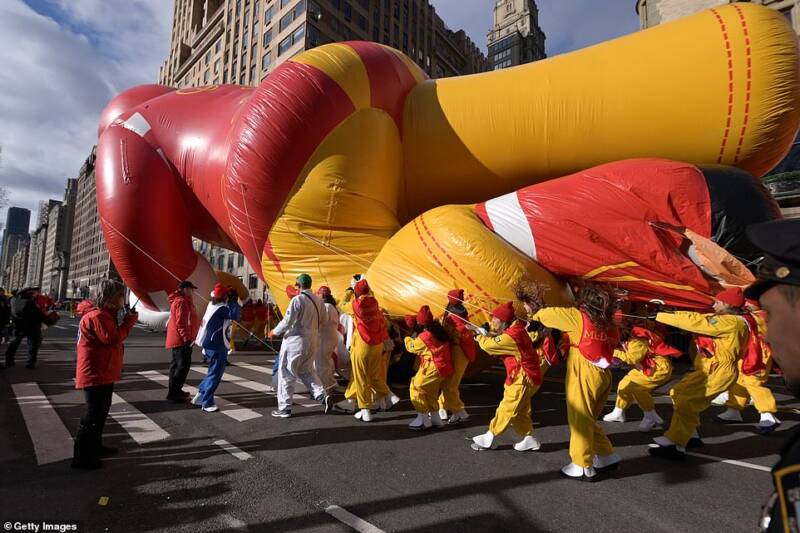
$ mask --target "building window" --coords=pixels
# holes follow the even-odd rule
[[[320,45],[320,34],[318,29],[309,23],[307,26],[307,42],[310,48],[316,47]]]
[[[281,0],[280,3],[280,7],[283,8],[291,2],[291,0]]]
[[[301,15],[305,11],[306,5],[305,0],[300,0],[297,5],[294,6],[294,8],[280,19],[279,31],[283,31],[285,29]]]
[[[295,44],[299,42],[303,39],[305,32],[305,25],[301,25],[300,27],[296,29],[293,33],[282,41],[279,45],[278,55],[280,56],[288,50]]]
[[[242,254],[237,254],[238,256],[238,267],[243,267],[244,265],[244,255]],[[255,67],[252,68],[255,69]]]
[[[266,26],[267,25],[271,22],[274,16],[274,6],[270,6],[265,12],[264,22]]]
[[[214,63],[214,72],[215,74],[218,73],[220,67],[220,63],[221,63],[220,59],[217,59]]]
[[[263,40],[263,44],[264,48],[267,48],[272,40],[272,29],[270,28],[264,33]]]
[[[262,59],[262,70],[266,72],[269,68],[271,64],[271,51],[268,50],[263,56]]]
[[[215,54],[219,53],[221,50],[222,44],[221,40],[218,40],[215,45]]]
[[[217,270],[222,270],[224,267],[224,257],[225,256],[221,255],[217,257]]]
[[[228,272],[232,273],[234,267],[233,254],[229,254],[228,257],[227,264],[227,268]]]
[[[322,12],[320,7],[314,0],[308,0],[308,14],[311,19],[319,21],[322,17]]]
[[[366,31],[367,29],[367,18],[360,14],[357,14],[357,24],[361,29]]]
[[[344,17],[346,21],[350,22],[352,18],[352,7],[350,3],[346,1],[344,3]]]
[[[338,10],[342,9],[341,8],[341,1],[339,0],[330,0],[331,5]]]
[[[248,278],[248,288],[249,290],[253,290],[257,289],[258,285],[258,279],[256,275],[254,274],[250,274]]]

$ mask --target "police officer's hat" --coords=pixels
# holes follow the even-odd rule
[[[764,258],[756,265],[757,282],[747,290],[746,294],[748,298],[756,299],[767,290],[777,284],[787,284],[800,286],[800,219],[772,221],[747,227],[747,234],[752,243],[764,253]]]

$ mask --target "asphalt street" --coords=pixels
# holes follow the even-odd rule
[[[221,411],[207,414],[196,407],[165,402],[169,354],[163,347],[163,336],[137,328],[127,342],[124,373],[106,430],[106,442],[122,450],[99,471],[72,471],[67,460],[83,408],[82,393],[73,388],[77,320],[66,319],[47,331],[37,369],[24,369],[24,344],[18,356],[18,367],[0,372],[0,523],[52,520],[79,520],[84,531],[352,531],[347,522],[364,531],[408,532],[573,531],[620,532],[746,532],[755,530],[760,510],[772,490],[769,469],[800,418],[798,403],[784,392],[777,377],[772,380],[783,424],[773,435],[761,436],[756,432],[757,412],[749,407],[743,424],[721,425],[712,420],[722,408],[713,406],[703,417],[701,432],[706,444],[682,464],[653,460],[646,451],[652,435],[636,430],[641,414],[634,406],[626,424],[603,423],[624,461],[617,474],[594,484],[561,479],[558,469],[569,461],[563,382],[558,368],[551,371],[533,403],[536,436],[544,444],[539,452],[514,452],[512,434],[504,435],[497,451],[473,452],[466,438],[484,432],[502,395],[503,370],[491,370],[464,384],[462,394],[473,418],[458,427],[415,433],[406,428],[413,415],[407,388],[393,387],[403,400],[392,412],[375,414],[373,423],[365,424],[348,415],[326,415],[307,397],[301,398],[290,420],[269,417],[277,399],[265,392],[274,353],[265,350],[232,355],[228,376],[218,389]],[[188,384],[196,387],[204,372],[197,349]],[[667,420],[672,412],[668,396],[657,397],[658,412]]]

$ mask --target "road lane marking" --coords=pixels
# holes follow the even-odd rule
[[[221,514],[220,517],[227,527],[234,530],[246,530],[247,526],[246,522],[233,516],[229,514]]]
[[[339,506],[333,505],[329,505],[324,511],[341,522],[347,525],[356,531],[363,533],[385,533],[384,531],[360,518]]]
[[[264,393],[271,392],[264,383],[260,383],[240,377],[225,371],[221,380],[229,382],[256,392]],[[320,403],[309,403],[307,398],[294,393],[293,398],[300,405],[307,408],[321,407]],[[207,370],[201,367],[195,366],[191,366],[191,370],[196,372],[206,374]]]
[[[34,448],[38,465],[42,465],[56,462],[71,458],[73,454],[73,438],[49,401],[36,382],[12,384],[12,390],[19,406]]]
[[[713,456],[695,452],[686,452],[688,456],[693,456],[709,460],[733,465],[766,472],[771,472],[772,468],[764,466],[731,459],[725,459]]]
[[[244,362],[232,362],[231,364],[241,368],[264,374],[270,375],[274,374],[271,367],[265,367]]]
[[[240,422],[262,417],[262,415],[255,411],[248,408],[242,407],[237,404],[224,399],[216,395],[215,396],[216,405],[220,408],[220,413]],[[140,371],[138,374],[167,388],[169,377],[156,371]],[[198,389],[187,384],[184,388],[193,396],[198,393]]]
[[[115,392],[112,396],[112,404],[109,413],[114,420],[140,445],[167,439],[171,436],[152,420],[117,394]]]
[[[229,453],[234,457],[241,461],[245,461],[254,457],[248,453],[243,451],[226,440],[221,439],[214,442],[213,444],[218,446]]]

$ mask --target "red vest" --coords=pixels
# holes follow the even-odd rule
[[[613,351],[618,342],[618,338],[613,330],[603,331],[596,327],[585,312],[581,311],[583,325],[583,329],[579,345],[571,344],[572,347],[577,347],[583,356],[592,363],[601,368],[607,368],[611,365],[613,358]]]
[[[254,320],[255,315],[254,308],[254,304],[249,303],[242,306],[241,311],[241,321],[246,323]]]
[[[508,356],[504,357],[504,362],[507,372],[507,378],[505,383],[508,385],[512,383],[520,371],[523,370],[528,378],[535,384],[538,385],[542,383],[542,378],[540,366],[540,358],[526,329],[526,324],[521,321],[515,321],[504,333],[508,334],[514,341],[517,347],[519,354],[519,358],[515,356]]]
[[[445,321],[451,324],[459,334],[460,338],[459,345],[465,355],[470,362],[474,362],[476,357],[476,348],[473,335],[468,329],[464,320],[459,317],[448,314]]]
[[[640,326],[634,326],[632,329],[632,336],[648,341],[648,352],[640,363],[644,374],[649,377],[655,373],[656,365],[654,358],[655,356],[668,357],[679,357],[682,355],[680,351],[667,344],[659,333]]]
[[[451,376],[454,372],[451,355],[450,346],[447,341],[442,342],[438,340],[428,331],[424,331],[419,335],[419,339],[423,341],[428,349],[431,353],[433,362],[440,376],[445,379]]]
[[[749,313],[743,313],[742,317],[747,324],[749,332],[748,338],[742,356],[742,372],[746,375],[753,375],[763,371],[766,367],[764,361],[760,337],[758,333],[757,323],[754,316]]]
[[[353,301],[353,310],[356,320],[356,327],[362,339],[368,345],[373,346],[381,344],[388,338],[388,334],[384,317],[375,298],[367,295],[364,295]]]

